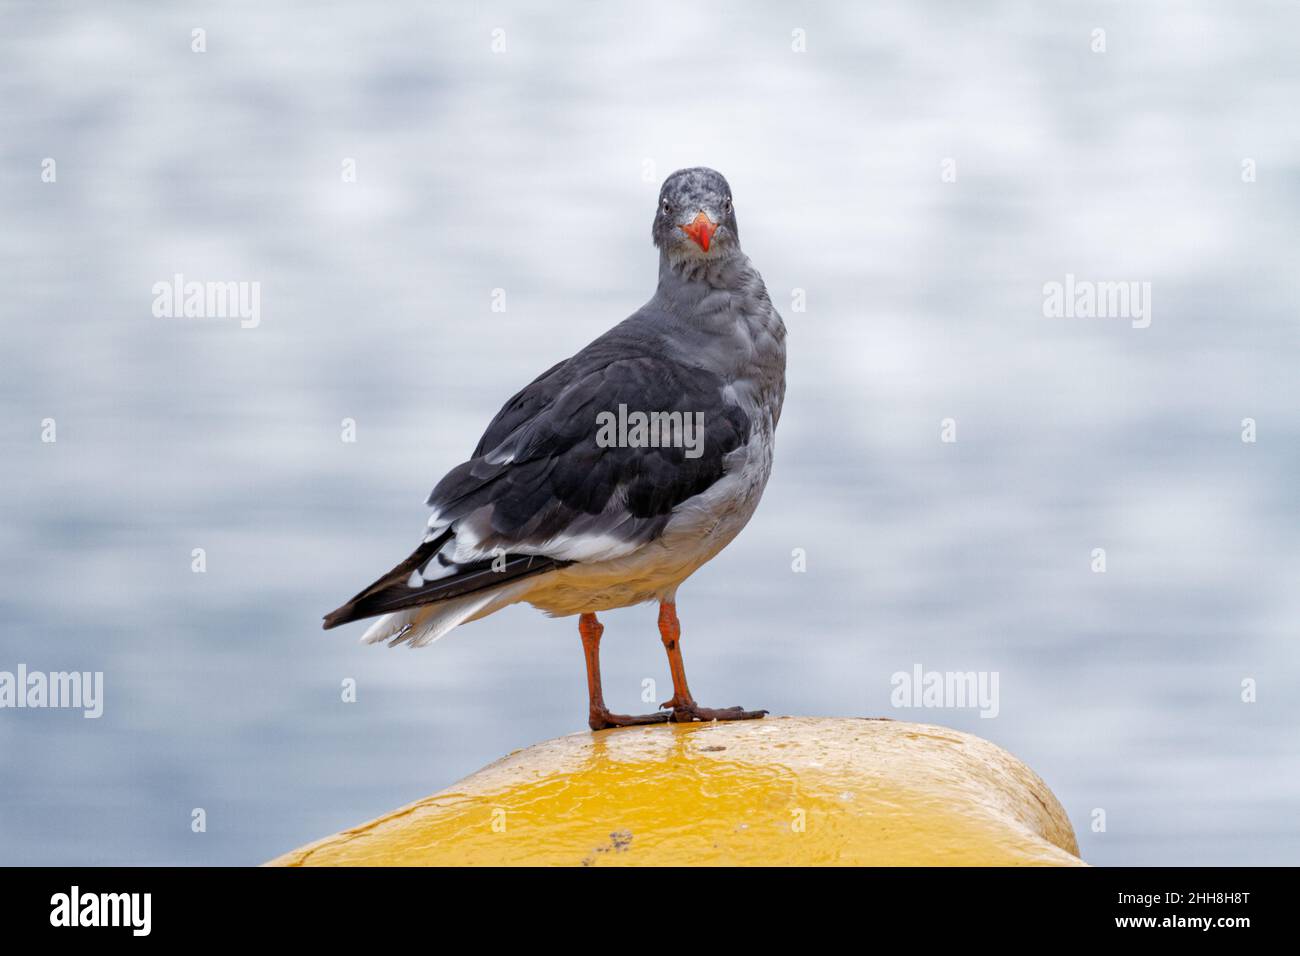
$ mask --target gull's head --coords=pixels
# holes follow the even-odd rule
[[[666,179],[661,189],[652,234],[654,244],[672,260],[702,260],[726,258],[739,250],[739,241],[731,190],[725,178],[716,171],[703,166],[676,171]]]

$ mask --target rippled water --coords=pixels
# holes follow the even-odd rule
[[[105,716],[55,710],[0,710],[0,862],[253,863],[426,794],[517,747],[585,727],[584,679],[575,624],[514,607],[420,652],[358,647],[359,627],[322,633],[318,617],[405,554],[424,523],[423,497],[514,389],[636,308],[654,288],[649,228],[660,178],[681,165],[713,164],[732,180],[744,241],[790,326],[789,390],[771,485],[752,526],[679,595],[691,684],[704,702],[810,715],[883,714],[946,724],[986,736],[1034,765],[1070,811],[1086,859],[1099,864],[1296,862],[1300,838],[1297,745],[1297,313],[1299,17],[1287,3],[1005,5],[978,13],[963,4],[580,6],[568,17],[483,1],[454,14],[411,2],[348,8],[239,2],[212,8],[49,4],[8,6],[0,34],[0,277],[4,280],[0,432],[0,669],[104,671]],[[651,608],[608,614],[604,679],[611,706],[636,709],[644,677],[669,685]],[[261,283],[261,323],[154,318],[152,285],[174,276]],[[1066,277],[1151,282],[1151,322],[1043,318],[1043,285]],[[892,709],[890,676],[914,668],[998,673],[1000,711]],[[1240,441],[1242,418],[1257,421],[1258,442]],[[206,29],[207,53],[191,52],[193,27]],[[191,573],[192,549],[205,549],[207,573]],[[190,832],[195,807],[207,811],[207,833]],[[356,679],[357,702],[340,702],[343,679]],[[342,419],[356,420],[357,442],[340,441]],[[939,441],[944,418],[956,420],[957,442]],[[1106,548],[1106,574],[1089,569],[1096,547]],[[40,181],[44,158],[56,160],[57,182]],[[57,422],[57,443],[40,441],[45,418]]]

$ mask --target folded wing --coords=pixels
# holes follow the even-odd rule
[[[748,416],[728,395],[727,382],[703,367],[668,358],[644,329],[624,323],[567,361],[558,364],[511,398],[494,418],[470,459],[448,472],[427,498],[433,512],[423,544],[406,560],[325,619],[327,627],[373,615],[467,595],[571,564],[625,556],[659,537],[676,507],[707,490],[725,474],[727,456],[745,444],[751,431]],[[657,423],[656,431],[619,428],[617,423],[636,422],[636,412]]]

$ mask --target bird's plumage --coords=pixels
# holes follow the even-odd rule
[[[658,536],[675,508],[713,485],[723,474],[725,456],[747,440],[752,429],[749,417],[739,403],[722,401],[727,381],[715,371],[670,358],[661,315],[645,308],[521,391],[498,415],[472,457],[441,480],[428,498],[436,526],[456,525],[462,559],[498,548],[571,560],[588,560],[626,553]],[[688,457],[685,447],[601,447],[597,417],[620,407],[686,416],[707,408],[702,447],[697,457]]]
[[[487,428],[471,457],[440,480],[426,501],[433,510],[422,545],[402,563],[326,618],[325,627],[383,613],[363,639],[426,644],[457,625],[522,600],[553,614],[583,613],[671,596],[685,578],[729,542],[752,515],[771,469],[772,440],[784,398],[785,331],[759,276],[739,248],[728,185],[712,170],[685,170],[666,181],[653,237],[661,252],[659,286],[649,303],[573,356],[553,366],[506,402]],[[600,424],[621,410],[668,416],[662,422],[698,421],[703,428],[695,445],[610,443]],[[715,215],[721,224],[705,255],[669,228],[696,208]]]

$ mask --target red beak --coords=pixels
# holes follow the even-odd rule
[[[701,211],[692,223],[679,227],[685,234],[699,245],[706,253],[709,249],[711,238],[718,228],[718,224],[712,221],[705,212]]]

